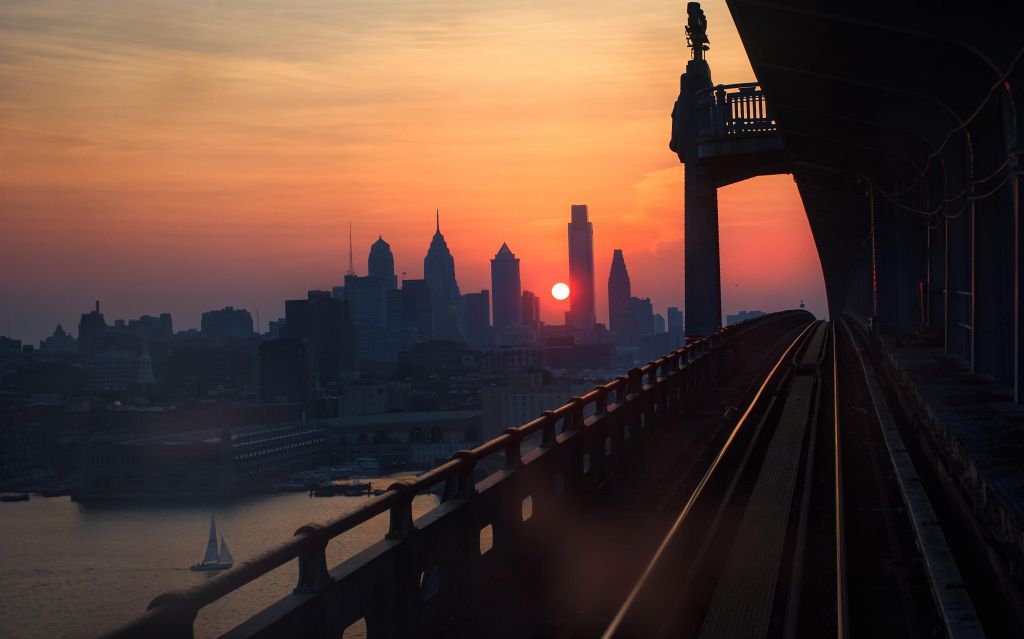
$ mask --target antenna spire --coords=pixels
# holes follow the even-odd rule
[[[350,219],[349,226],[349,263],[348,268],[347,275],[355,275],[353,255],[352,238],[352,223]]]
[[[439,225],[439,209],[435,209],[436,221],[436,233],[440,234]]]

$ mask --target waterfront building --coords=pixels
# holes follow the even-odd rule
[[[242,494],[264,487],[269,480],[328,461],[327,435],[324,426],[300,423],[271,426],[249,426],[126,438],[97,438],[83,443],[81,481],[76,498],[80,500],[147,498],[193,498]]]
[[[510,375],[506,383],[496,386],[485,387],[481,392],[483,437],[484,441],[497,437],[507,428],[520,426],[540,416],[542,412],[562,405],[574,396],[579,396],[590,390],[594,384],[579,383],[553,378],[550,373],[535,370],[521,372]]]

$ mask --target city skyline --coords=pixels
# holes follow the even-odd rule
[[[351,225],[347,226],[349,242],[345,249],[346,268],[340,275],[338,282],[347,282],[354,277],[359,280],[376,278],[386,282],[385,288],[393,289],[407,280],[425,281],[426,269],[419,273],[405,271],[397,272],[397,258],[392,252],[389,244],[380,232],[367,250],[365,261],[351,259],[355,252]],[[540,321],[553,325],[565,325],[569,319],[572,294],[570,286],[570,297],[565,299],[558,299],[549,294],[536,298],[540,309]],[[432,259],[437,260],[439,250],[444,252],[441,256],[446,276],[450,267],[454,280],[458,279],[459,267],[440,230],[440,214],[435,210],[435,230],[424,259],[424,267]],[[111,322],[115,319],[126,321],[131,318],[148,316],[154,314],[175,317],[175,332],[201,329],[202,323],[183,323],[177,313],[167,309],[146,309],[137,313],[119,314],[110,314]],[[253,331],[257,334],[262,334],[269,330],[269,324],[285,317],[286,298],[279,301],[282,312],[261,317],[261,309],[241,307],[237,310],[250,312],[254,322]],[[77,321],[61,320],[52,325],[39,327],[40,336],[37,340],[14,334],[1,333],[26,344],[35,345],[53,335],[55,329],[61,329],[66,323],[69,328],[69,335],[76,336]],[[611,302],[608,296],[597,297],[596,292],[601,288],[595,286],[594,295],[604,303],[596,306],[596,323],[612,329],[612,315]],[[622,262],[623,250],[615,248],[612,258],[608,260],[610,273],[616,278],[617,268],[626,269]],[[504,241],[496,257],[508,256],[515,261],[516,277],[519,280],[520,261],[507,247]],[[338,283],[326,286],[310,286],[300,293],[290,296],[301,298],[307,293],[315,291],[328,291],[339,288]],[[210,311],[232,309],[232,303],[218,303],[199,312],[204,323]],[[492,256],[485,291],[494,289],[494,260]],[[570,207],[572,214],[581,209],[585,218],[587,205],[574,205]],[[660,309],[672,308],[674,304],[670,303],[666,306],[652,305],[656,312]],[[565,262],[567,274],[571,257],[567,254]],[[624,272],[628,299],[629,276]],[[550,284],[560,283],[561,279],[555,277]],[[455,295],[458,290],[457,281],[453,281]],[[92,301],[98,310],[101,300]],[[741,312],[749,309],[735,308],[730,310]],[[520,311],[516,307],[511,313],[518,315]],[[520,290],[528,292],[527,286],[522,285]],[[88,313],[83,309],[75,317]],[[651,297],[640,290],[642,296]],[[366,265],[363,269],[358,268],[360,264]]]
[[[183,328],[198,326],[202,311],[228,304],[260,311],[263,322],[282,315],[281,300],[339,283],[347,265],[347,221],[362,252],[381,233],[395,252],[397,273],[415,273],[440,206],[463,291],[486,289],[492,247],[506,241],[523,255],[523,288],[540,292],[565,279],[564,210],[573,201],[588,202],[594,229],[595,272],[604,277],[614,248],[626,250],[634,283],[659,308],[682,305],[682,174],[667,144],[666,110],[673,102],[685,46],[679,27],[663,16],[683,16],[682,4],[658,1],[625,7],[603,2],[561,6],[437,2],[398,9],[387,5],[313,8],[270,21],[281,12],[199,7],[172,1],[121,7],[121,21],[104,23],[84,3],[50,2],[0,6],[0,56],[9,61],[0,79],[10,89],[0,156],[19,159],[0,178],[0,273],[0,330],[34,343],[60,323],[67,327],[98,297],[115,317],[170,310]],[[731,186],[720,191],[724,309],[784,308],[803,298],[819,316],[826,310],[818,260],[793,179],[780,175]],[[704,5],[716,21],[713,61],[718,82],[748,80],[752,73],[723,3]],[[542,319],[559,323],[562,309],[545,302]],[[597,313],[605,315],[604,286],[597,286]]]

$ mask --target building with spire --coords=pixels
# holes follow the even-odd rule
[[[566,317],[566,324],[578,329],[589,330],[596,324],[593,245],[593,229],[588,217],[587,205],[575,205],[571,205],[571,220],[568,226],[570,308]]]
[[[623,330],[627,308],[631,294],[631,283],[624,259],[622,249],[614,249],[608,281],[608,305],[609,329],[614,332]]]
[[[424,259],[424,278],[432,293],[434,316],[434,336],[439,339],[457,339],[459,335],[458,309],[460,294],[455,275],[454,259],[440,230],[439,223],[439,212],[436,212],[436,228],[427,253]]]
[[[521,297],[520,262],[504,242],[491,262],[491,273],[493,309],[493,326],[498,330],[507,326],[521,324],[522,318],[521,305]]]
[[[397,288],[397,279],[395,274],[394,259],[390,246],[380,235],[377,240],[371,246],[368,261],[368,275],[369,277],[384,283],[386,289],[392,290]]]
[[[348,246],[348,268],[345,275],[349,275],[353,276],[356,275],[354,267],[353,251],[352,234],[352,224],[350,219],[349,227]]]

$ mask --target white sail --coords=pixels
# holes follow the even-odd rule
[[[233,564],[233,558],[228,548],[224,539],[223,535],[221,535],[221,542],[219,556],[219,561],[224,564]]]
[[[217,533],[215,519],[213,514],[211,514],[210,528],[208,541],[204,557],[202,563],[205,564],[218,562],[217,537]]]

